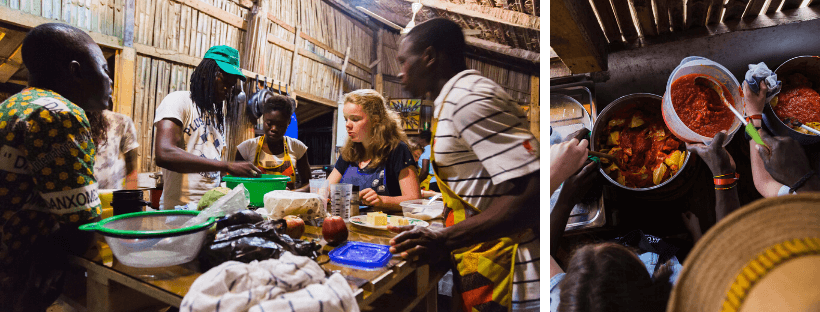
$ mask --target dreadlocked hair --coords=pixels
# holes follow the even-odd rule
[[[364,144],[347,140],[341,151],[341,155],[346,161],[358,163],[371,157],[371,161],[365,168],[378,168],[389,156],[391,152],[402,142],[408,145],[408,139],[401,127],[399,115],[394,111],[386,108],[386,100],[377,91],[370,89],[361,89],[346,94],[344,98],[344,104],[355,104],[361,107],[368,119],[369,129],[366,129],[369,141],[369,151],[365,149]]]
[[[582,312],[594,311],[599,312],[642,311],[651,312],[656,311],[661,312],[666,310],[666,306],[672,287],[669,279],[673,272],[671,268],[672,264],[668,262],[659,267],[652,275],[648,274],[646,267],[638,258],[636,252],[617,243],[603,243],[586,245],[576,250],[570,260],[564,278],[559,284],[560,296],[558,311],[565,312]]]
[[[222,103],[214,103],[215,85],[217,74],[220,73],[227,78],[228,74],[221,70],[214,60],[205,58],[201,61],[192,74],[190,84],[191,94],[191,98],[200,114],[204,119],[209,120],[214,123],[219,131],[224,133],[224,115]]]
[[[98,151],[100,146],[106,144],[107,140],[107,136],[106,134],[110,124],[103,114],[103,111],[85,111],[88,120],[90,125],[90,130],[92,139],[97,147]]]

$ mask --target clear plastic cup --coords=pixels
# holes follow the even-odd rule
[[[344,219],[350,219],[350,204],[352,197],[352,184],[340,183],[331,185],[330,192],[331,200],[331,215],[338,216]]]

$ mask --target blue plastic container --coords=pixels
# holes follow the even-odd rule
[[[329,256],[332,261],[337,263],[363,269],[375,269],[383,267],[389,262],[392,256],[389,250],[390,246],[361,242],[349,241],[344,244],[336,248],[329,253]]]

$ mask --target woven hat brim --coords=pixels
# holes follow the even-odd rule
[[[812,237],[820,237],[820,193],[805,194],[785,196],[759,200],[739,209],[723,219],[705,234],[697,243],[683,264],[683,269],[673,289],[666,312],[707,311],[720,311],[728,289],[740,271],[748,262],[773,245],[794,239]]]

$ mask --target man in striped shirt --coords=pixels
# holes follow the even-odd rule
[[[513,273],[511,306],[514,311],[538,311],[540,306],[539,199],[540,158],[538,152],[538,142],[529,130],[525,114],[499,85],[474,70],[467,69],[465,55],[466,45],[462,31],[456,23],[445,19],[434,19],[414,27],[400,43],[398,58],[401,65],[400,77],[406,89],[416,97],[424,97],[429,93],[435,100],[434,116],[438,119],[432,147],[433,159],[442,192],[445,184],[455,195],[480,212],[452,225],[447,219],[448,227],[441,230],[410,226],[390,228],[395,232],[402,232],[391,241],[392,249],[409,259],[418,256],[420,261],[435,262],[449,256],[452,251],[509,236],[518,244]],[[461,285],[461,293],[467,293],[475,290]],[[462,296],[463,301],[470,300],[470,296]],[[482,305],[472,305],[481,311]]]

